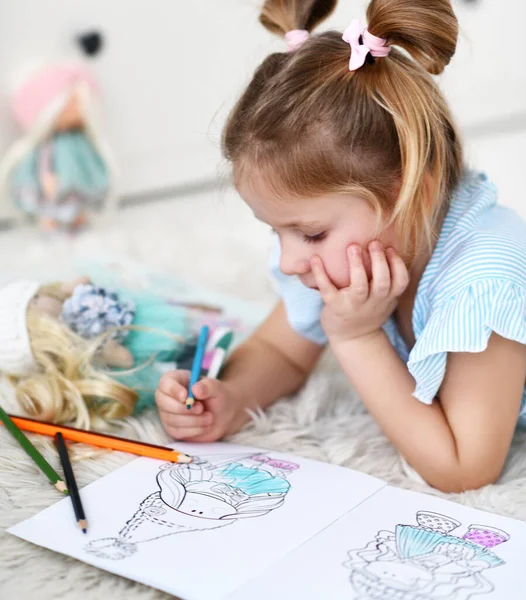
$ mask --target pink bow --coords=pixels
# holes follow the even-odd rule
[[[387,41],[383,38],[376,37],[368,32],[367,28],[363,28],[361,21],[357,19],[353,19],[345,31],[342,37],[350,45],[352,50],[349,65],[349,70],[354,71],[360,68],[364,63],[369,52],[375,57],[384,57],[388,55],[391,48],[387,45]],[[360,45],[360,35],[362,38],[362,42]]]

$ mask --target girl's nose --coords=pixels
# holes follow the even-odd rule
[[[299,275],[306,274],[310,269],[310,263],[308,258],[295,251],[286,248],[282,246],[280,261],[280,270],[286,275]]]

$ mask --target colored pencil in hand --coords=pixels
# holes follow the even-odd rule
[[[37,449],[19,428],[6,412],[0,406],[0,419],[8,430],[21,446],[59,492],[67,494],[68,490],[65,483]]]
[[[77,522],[83,533],[87,534],[87,522],[83,508],[78,488],[64,438],[61,432],[57,432],[55,435],[55,441],[61,462],[65,477],[67,486],[69,491],[72,502],[74,512]]]
[[[213,357],[206,377],[213,378],[217,378],[219,375],[225,360],[229,348],[233,339],[233,331],[228,331],[221,337],[215,346]]]
[[[200,376],[208,338],[209,332],[209,327],[205,325],[202,328],[198,339],[197,346],[192,367],[190,381],[188,389],[188,396],[186,402],[186,407],[189,411],[194,403],[192,388],[194,384],[198,382]]]
[[[38,420],[13,416],[12,420],[22,430],[54,437],[57,432],[61,432],[65,439],[72,441],[112,450],[131,453],[137,455],[175,463],[191,463],[193,458],[183,453],[166,447],[96,432],[88,431],[71,427],[38,421]]]

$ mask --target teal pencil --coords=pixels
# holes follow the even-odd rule
[[[232,343],[233,339],[233,332],[229,331],[222,336],[216,345],[213,357],[207,375],[210,378],[217,378],[219,375],[225,360],[228,350]]]
[[[193,406],[194,402],[192,387],[199,379],[209,334],[209,327],[205,324],[201,329],[200,335],[198,339],[196,351],[194,357],[188,391],[188,396],[186,402],[186,407],[188,410]]]

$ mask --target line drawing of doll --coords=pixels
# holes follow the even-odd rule
[[[30,280],[17,280],[0,287],[0,371],[13,385],[18,402],[25,412],[38,419],[59,423],[71,423],[80,428],[103,425],[107,420],[121,418],[154,404],[154,393],[163,371],[159,366],[175,359],[184,346],[189,330],[189,323],[184,309],[168,305],[162,298],[145,293],[128,290],[110,291],[95,285],[85,276],[71,281],[45,284]]]
[[[8,150],[0,166],[0,181],[3,197],[11,202],[7,210],[36,220],[44,231],[64,230],[73,232],[87,223],[89,211],[102,208],[107,214],[116,207],[115,189],[116,169],[109,145],[102,135],[95,108],[95,102],[99,95],[99,89],[91,74],[82,63],[66,62],[48,66],[33,73],[18,86],[10,99],[13,115],[24,133]]]
[[[351,571],[350,582],[359,600],[467,600],[476,595],[487,594],[494,591],[494,586],[484,575],[485,570],[506,564],[490,549],[509,540],[510,536],[504,531],[491,527],[471,524],[461,538],[451,533],[462,524],[447,516],[427,511],[419,511],[416,515],[418,526],[398,524],[394,531],[381,530],[364,548],[348,551],[348,560],[342,565]]]
[[[231,525],[241,519],[259,518],[281,507],[291,486],[287,479],[288,475],[300,467],[295,463],[272,458],[264,453],[193,457],[193,462],[188,464],[167,463],[161,466],[156,478],[159,490],[147,496],[141,503],[138,509],[119,532],[117,537],[103,538],[92,541],[84,547],[87,552],[100,558],[112,560],[124,559],[136,553],[139,546],[174,534],[195,532],[221,528]]]

